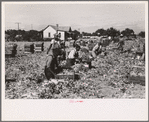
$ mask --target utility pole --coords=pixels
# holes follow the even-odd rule
[[[19,29],[19,24],[22,24],[18,22],[14,23],[17,24],[18,24],[18,31]]]

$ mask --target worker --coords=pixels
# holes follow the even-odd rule
[[[145,44],[143,44],[143,53],[141,59],[141,60],[145,61]]]
[[[91,62],[93,59],[92,55],[90,54],[89,49],[84,47],[84,48],[81,49],[81,54],[78,56],[82,59],[80,61],[84,64],[88,64],[89,68],[91,68]]]
[[[123,47],[124,43],[123,35],[121,33],[119,41],[117,47],[118,45],[118,50],[119,48],[122,52],[123,51]]]
[[[101,41],[99,42],[93,47],[92,51],[92,55],[94,58],[98,57],[96,56],[102,52],[102,45]]]
[[[48,80],[51,78],[54,78],[55,76],[55,72],[56,68],[58,68],[57,56],[61,54],[60,44],[59,41],[58,34],[54,34],[54,39],[52,39],[49,47],[47,51],[47,58],[45,68],[45,74]]]
[[[80,46],[77,44],[75,44],[75,49],[71,50],[69,54],[68,55],[66,64],[66,68],[67,66],[68,68],[75,64],[75,62],[79,62],[79,54]]]

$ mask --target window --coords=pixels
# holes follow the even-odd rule
[[[51,37],[49,32],[48,35],[50,37]]]

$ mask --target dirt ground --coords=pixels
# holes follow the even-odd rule
[[[145,98],[145,85],[132,83],[129,83],[128,74],[133,71],[131,66],[136,65],[145,66],[145,62],[137,60],[138,59],[133,59],[131,54],[125,53],[121,53],[117,50],[115,51],[111,51],[104,57],[95,59],[92,63],[93,68],[83,71],[79,80],[64,79],[58,80],[54,79],[50,81],[46,80],[40,80],[41,76],[44,79],[44,69],[46,58],[46,51],[49,42],[44,42],[44,51],[40,53],[24,54],[24,44],[27,42],[14,42],[18,45],[17,49],[17,53],[16,57],[12,58],[5,58],[5,72],[6,70],[5,77],[7,79],[16,79],[13,81],[5,81],[5,98],[8,99],[132,99],[136,98],[143,99]],[[142,73],[145,77],[145,69],[134,69],[138,73]],[[10,42],[4,44],[7,46]],[[70,70],[66,72],[71,72]]]

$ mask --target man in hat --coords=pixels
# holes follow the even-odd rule
[[[120,37],[119,41],[117,47],[118,45],[118,49],[121,49],[119,50],[123,51],[123,47],[124,43],[123,34],[121,34]]]
[[[93,47],[92,51],[92,55],[94,58],[98,57],[96,56],[102,52],[102,42],[100,41]]]
[[[66,66],[64,66],[70,68],[71,66],[75,64],[75,62],[79,61],[79,54],[80,46],[77,44],[75,44],[75,49],[71,50],[69,54],[68,54]]]
[[[48,80],[51,78],[54,78],[55,76],[55,72],[57,67],[58,69],[58,64],[57,59],[58,55],[61,55],[61,49],[59,41],[58,34],[55,34],[54,37],[54,39],[52,39],[49,47],[47,51],[47,55],[49,55],[47,57],[45,69],[45,74]]]

